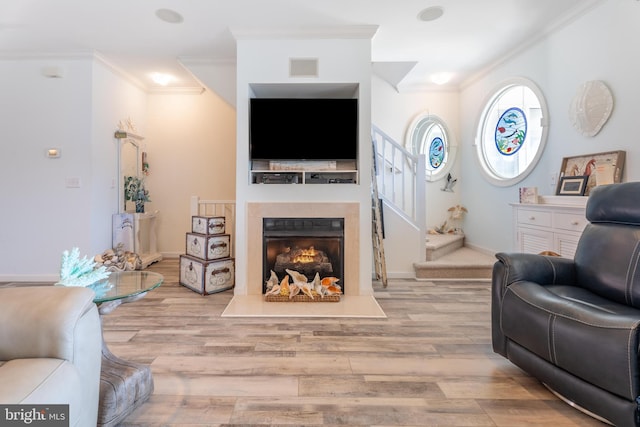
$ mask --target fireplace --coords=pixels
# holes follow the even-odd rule
[[[266,292],[266,284],[273,271],[280,281],[287,275],[291,275],[292,271],[304,275],[309,283],[318,275],[320,279],[338,278],[337,284],[344,290],[344,218],[263,218],[263,250],[262,275],[263,279],[262,294]]]

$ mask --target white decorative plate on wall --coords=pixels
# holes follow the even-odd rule
[[[571,103],[569,111],[569,117],[572,124],[579,133],[585,136],[593,137],[598,133],[610,117],[613,107],[613,98],[610,90],[602,81],[596,80],[586,82],[579,87]]]

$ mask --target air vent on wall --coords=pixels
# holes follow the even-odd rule
[[[290,77],[318,77],[318,58],[290,58],[289,73]]]

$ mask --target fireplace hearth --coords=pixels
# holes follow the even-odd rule
[[[336,280],[344,292],[344,218],[263,218],[263,281],[262,294],[267,291],[267,283],[273,272],[277,275],[279,282],[292,272],[302,273],[309,283],[318,275],[320,279]]]

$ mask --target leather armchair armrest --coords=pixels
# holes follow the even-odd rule
[[[504,265],[500,279],[505,287],[512,283],[520,281],[529,281],[544,285],[560,284],[571,285],[575,283],[575,264],[573,260],[560,257],[521,253],[506,253],[502,252],[495,255],[499,262]]]
[[[575,284],[576,277],[574,261],[566,258],[522,253],[506,253],[502,252],[495,255],[498,261],[494,264],[492,276],[492,298],[491,302],[492,330],[493,351],[506,357],[506,339],[500,328],[500,316],[504,293],[506,289],[510,284],[522,281],[529,281],[544,285],[560,284],[571,285]]]
[[[93,302],[94,293],[91,289],[59,286],[29,286],[0,289],[0,360],[9,360],[21,358],[55,358],[67,360],[73,363],[78,356],[82,357],[82,350],[99,344],[101,337],[101,328],[96,306]]]

